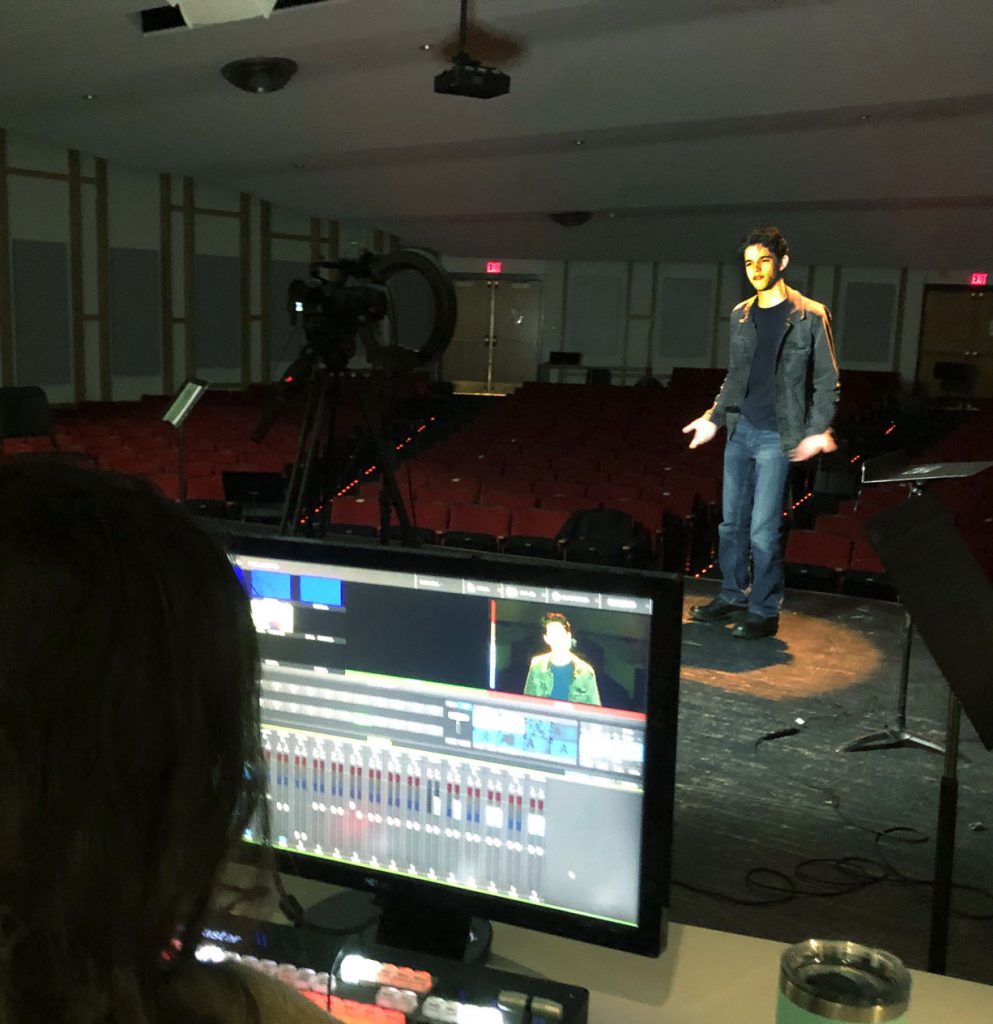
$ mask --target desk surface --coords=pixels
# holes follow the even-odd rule
[[[670,925],[668,949],[657,961],[497,924],[494,928],[494,952],[498,966],[534,972],[591,990],[590,1024],[773,1024],[779,959],[784,943],[676,924]],[[912,970],[912,995],[907,1024],[990,1024],[993,1020],[993,987]]]
[[[496,923],[494,927],[493,966],[544,977],[590,989],[590,1024],[773,1024],[779,961],[784,943],[684,925],[670,924],[667,950],[660,959],[654,960]],[[989,1024],[993,1021],[993,986],[913,971],[911,1005],[907,1015],[908,1024]],[[333,891],[314,882],[284,876],[285,886],[307,906]],[[270,899],[250,910],[256,917],[274,919],[275,904]],[[229,879],[247,884],[250,876],[236,871]]]

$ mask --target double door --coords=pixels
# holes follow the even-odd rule
[[[975,375],[975,385],[970,394],[977,398],[993,398],[993,290],[953,286],[933,286],[926,289],[925,296],[917,379],[920,391],[931,398],[950,393],[942,390],[942,381],[935,376],[936,365],[940,374],[948,372],[948,368],[937,364],[960,364],[971,369],[963,371],[969,376]]]
[[[512,391],[523,382],[535,380],[537,370],[541,292],[540,282],[490,279],[456,279],[457,319],[454,337],[441,362],[441,372],[444,379],[455,383],[457,390],[499,394]]]

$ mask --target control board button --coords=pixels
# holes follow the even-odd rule
[[[317,972],[309,968],[299,968],[293,979],[292,983],[297,989],[304,990],[310,990]]]
[[[298,969],[295,965],[287,963],[282,963],[277,965],[272,975],[278,980],[295,988],[298,973]]]
[[[331,996],[329,1000],[329,1009],[332,1016],[336,1018],[344,1024],[406,1024],[406,1018],[403,1012],[371,1004],[343,998],[336,996]]]
[[[376,1004],[383,1007],[400,1010],[406,1014],[411,1014],[416,1010],[418,1003],[418,997],[416,993],[408,989],[404,989],[388,986],[384,986],[377,991],[376,998]]]
[[[502,1009],[514,1012],[523,1013],[527,1006],[529,996],[525,993],[513,990],[502,990],[498,993],[497,1002],[498,1006]]]
[[[327,971],[316,972],[310,983],[310,989],[315,992],[326,994],[333,990],[332,979]]]
[[[564,1011],[562,1004],[556,1001],[542,997],[536,996],[531,999],[531,1011],[533,1019],[539,1019],[550,1022],[557,1022],[562,1020]]]

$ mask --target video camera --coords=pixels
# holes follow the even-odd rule
[[[321,368],[335,375],[344,372],[355,353],[360,336],[371,371],[389,375],[410,371],[429,364],[443,353],[453,337],[456,317],[455,289],[450,277],[433,254],[418,249],[401,249],[379,256],[365,251],[359,258],[317,262],[310,264],[310,280],[294,279],[287,289],[287,308],[291,324],[301,323],[307,343],[282,375],[251,439],[261,441],[289,396],[310,382]],[[391,277],[401,272],[413,273],[419,280],[431,305],[432,327],[418,348],[403,348],[393,342],[396,331],[395,317],[403,311],[394,309],[388,283]],[[384,342],[380,324],[389,318],[390,338]]]
[[[344,369],[355,354],[357,336],[361,327],[382,320],[389,311],[389,295],[383,283],[359,283],[373,281],[372,254],[366,253],[358,260],[323,261],[310,264],[310,282],[297,278],[289,284],[287,295],[287,308],[292,326],[300,319],[308,345],[328,370],[336,372]],[[322,277],[321,270],[336,271],[336,278],[331,280]]]

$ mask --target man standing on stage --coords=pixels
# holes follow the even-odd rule
[[[789,259],[787,241],[774,226],[751,231],[740,247],[746,273],[757,294],[736,306],[730,318],[730,345],[728,373],[711,409],[684,427],[682,433],[692,433],[691,449],[710,441],[725,423],[728,433],[723,472],[722,522],[719,528],[719,562],[723,577],[722,590],[712,602],[690,608],[690,618],[699,622],[724,622],[747,608],[747,616],[733,628],[733,636],[752,639],[776,634],[783,595],[782,533],[784,502],[790,461],[799,462],[837,448],[830,428],[839,396],[839,376],[827,308],[786,286],[784,275]],[[749,560],[753,565],[749,591]]]

